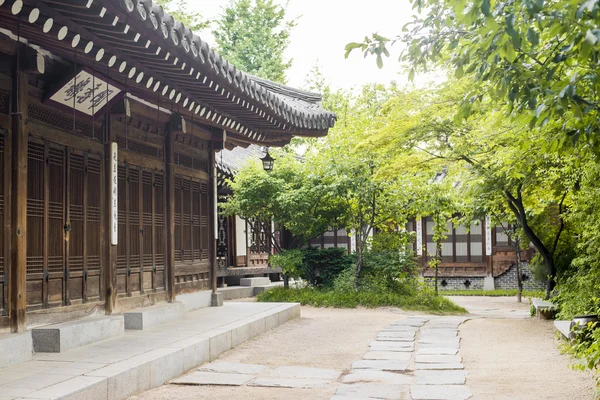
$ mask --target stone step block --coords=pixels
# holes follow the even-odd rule
[[[28,361],[32,359],[33,348],[31,331],[23,333],[0,334],[0,369],[8,367],[12,365]]]
[[[416,384],[421,385],[463,385],[466,381],[467,372],[460,370],[417,370],[413,373],[417,379]]]
[[[87,318],[56,324],[39,327],[31,330],[31,331],[34,352],[59,353],[100,341],[116,337],[124,334],[125,325],[123,316],[115,315],[117,316],[99,316]]]
[[[204,290],[197,292],[182,294],[176,296],[176,301],[183,303],[186,312],[208,307],[212,306],[211,305],[211,298],[212,290]]]
[[[174,303],[166,303],[140,308],[130,311],[124,313],[125,329],[130,330],[142,330],[147,329],[183,318],[186,308],[184,304],[180,302],[176,302]]]
[[[361,360],[353,362],[352,367],[353,370],[362,369],[368,369],[386,371],[405,371],[408,369],[409,363],[408,361],[386,360]]]
[[[250,278],[241,278],[240,281],[240,286],[252,287],[257,286],[265,286],[270,284],[271,282],[269,278],[267,277],[252,277]]]

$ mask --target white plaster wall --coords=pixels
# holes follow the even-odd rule
[[[247,253],[246,221],[236,215],[235,227],[236,225],[236,256],[246,256]]]

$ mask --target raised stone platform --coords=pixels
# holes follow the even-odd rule
[[[0,334],[0,369],[8,367],[12,365],[25,362],[31,360],[33,352],[33,348],[31,331],[23,333],[14,333]]]
[[[161,385],[187,371],[216,358],[221,354],[242,342],[300,316],[300,304],[262,303],[241,302],[237,303],[226,303],[220,308],[209,307],[186,313],[182,319],[142,331],[126,331],[125,335],[58,354],[43,353],[34,355],[32,360],[0,371],[0,398],[38,399],[99,400],[120,400]]]
[[[38,353],[61,353],[72,349],[119,336],[124,334],[124,317],[118,316],[98,316],[85,318],[73,321],[39,327],[32,329],[31,332],[34,352]]]
[[[267,277],[252,277],[250,278],[241,278],[240,281],[240,286],[252,287],[257,286],[266,286],[270,284],[271,282],[269,278]]]
[[[170,322],[178,320],[182,318],[186,310],[184,304],[179,302],[173,303],[166,303],[140,308],[130,311],[124,313],[125,329],[130,330],[142,330],[147,329]]]
[[[185,311],[187,312],[211,306],[211,297],[212,291],[210,290],[201,291],[187,294],[181,294],[176,296],[176,301],[181,303],[185,306]]]

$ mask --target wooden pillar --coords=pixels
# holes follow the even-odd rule
[[[11,207],[11,253],[9,295],[9,307],[11,330],[15,332],[23,332],[26,328],[26,268],[27,246],[27,217],[28,163],[28,132],[26,128],[27,120],[28,90],[28,81],[27,74],[21,71],[17,54],[15,61],[11,96],[12,126],[12,160],[11,164],[12,176]]]
[[[117,302],[117,278],[116,274],[117,266],[117,245],[111,244],[112,216],[111,217],[113,206],[111,202],[113,199],[111,191],[113,175],[112,171],[111,154],[111,148],[112,142],[116,141],[116,132],[113,132],[111,125],[111,117],[110,112],[105,115],[106,120],[105,125],[105,146],[104,153],[105,169],[104,189],[105,197],[104,202],[106,219],[103,225],[104,229],[105,255],[105,312],[109,315],[116,312]],[[118,240],[123,240],[126,238],[118,238]]]
[[[217,273],[216,250],[216,236],[217,224],[215,207],[217,206],[217,184],[216,175],[217,173],[215,161],[215,141],[213,140],[209,152],[210,184],[210,215],[209,222],[210,220],[209,231],[210,231],[209,240],[210,245],[209,250],[210,254],[209,255],[211,262],[211,285],[213,294],[217,294]]]
[[[175,282],[175,219],[174,170],[174,135],[172,132],[172,123],[167,130],[165,140],[165,154],[166,180],[165,184],[166,190],[166,203],[167,253],[166,258],[167,268],[167,289],[169,302],[174,302],[176,297]]]

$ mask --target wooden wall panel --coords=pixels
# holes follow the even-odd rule
[[[209,211],[208,181],[181,175],[175,175],[174,182],[174,191],[175,205],[174,209],[175,231],[175,277],[176,289],[178,293],[195,290],[206,289],[210,288],[210,275],[209,242],[210,233],[209,229]]]

